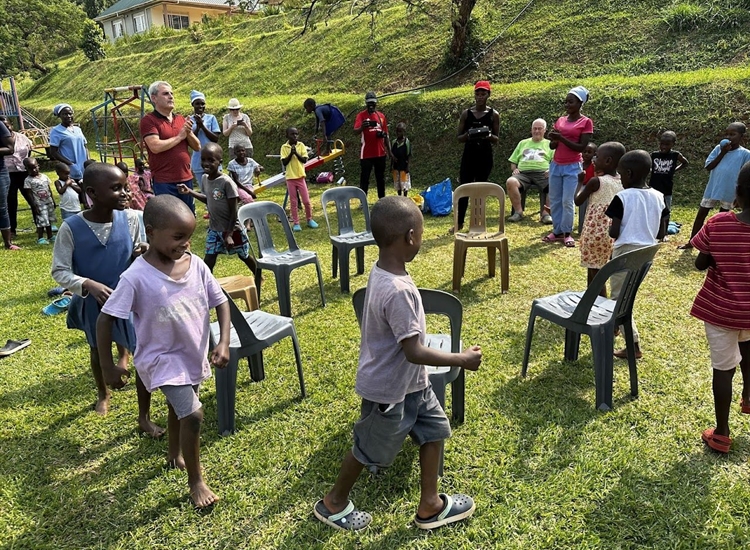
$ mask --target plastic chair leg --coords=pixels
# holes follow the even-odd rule
[[[463,423],[465,418],[465,378],[463,369],[459,372],[459,376],[451,383],[452,411],[452,419],[458,423]]]
[[[565,335],[565,346],[564,357],[566,361],[576,361],[579,355],[580,339],[581,335],[566,328]]]
[[[349,293],[349,259],[350,249],[340,251],[342,252],[339,255],[339,261],[340,281],[341,291],[345,293]]]
[[[596,391],[596,408],[605,412],[612,409],[613,377],[613,352],[614,338],[613,331],[605,325],[591,335],[591,340],[594,363]]]
[[[261,351],[256,354],[252,355],[248,357],[249,369],[250,375],[253,382],[259,382],[265,379],[265,375],[264,366],[263,355]]]
[[[336,279],[337,274],[339,258],[339,254],[338,247],[332,244],[332,278]]]
[[[500,248],[500,260],[501,282],[501,293],[507,293],[509,289],[509,246],[507,240],[501,243]]]
[[[321,298],[322,306],[325,307],[326,303],[325,301],[324,288],[322,273],[320,263],[316,258],[315,264],[316,268]],[[348,276],[348,270],[347,273]]]
[[[536,314],[533,303],[532,308],[530,314],[529,321],[527,327],[527,331],[525,344],[524,355],[522,366],[521,375],[522,377],[526,377],[527,373],[529,357],[535,322]]]
[[[260,304],[261,294],[262,273],[262,269],[258,268],[255,273],[255,282],[258,301]]]
[[[463,252],[459,246],[455,243],[454,247],[453,270],[453,282],[452,287],[454,293],[459,293],[460,291],[461,280],[463,272],[463,268],[462,259],[464,256]]]
[[[301,355],[299,345],[295,330],[291,336],[294,350],[301,393],[301,397],[304,398],[306,397],[306,392],[302,367],[301,359]]]
[[[488,265],[489,277],[494,278],[496,274],[496,255],[497,249],[493,246],[487,247]]]
[[[626,347],[628,355],[629,372],[630,378],[631,396],[636,397],[638,396],[638,385],[637,362],[635,355],[635,345],[632,326],[632,318],[629,318],[623,321],[623,327],[626,343]]]
[[[236,385],[238,365],[238,358],[235,352],[230,352],[230,360],[226,367],[222,369],[216,369],[215,374],[218,426],[218,431],[221,436],[228,436],[235,432],[235,417]]]
[[[277,292],[279,303],[280,313],[282,316],[291,317],[291,295],[289,273],[287,272],[275,272],[276,280]]]
[[[357,274],[363,274],[365,270],[365,246],[360,246],[355,249],[356,260],[357,268]]]

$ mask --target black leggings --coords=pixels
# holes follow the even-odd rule
[[[490,149],[489,154],[481,155],[464,155],[461,163],[459,179],[460,184],[476,182],[484,182],[488,181],[493,165],[492,151]],[[468,206],[468,197],[459,198],[458,205],[458,227],[456,229],[463,227]]]
[[[9,172],[10,182],[7,199],[8,214],[10,219],[10,229],[12,233],[16,233],[17,227],[18,195],[19,190],[30,207],[31,203],[30,190],[24,189],[24,179],[28,176],[28,172]]]
[[[369,181],[371,172],[374,167],[378,198],[381,198],[385,196],[385,179],[386,157],[382,157],[368,158],[360,160],[360,166],[361,170],[360,177],[360,187],[367,195],[369,187]]]

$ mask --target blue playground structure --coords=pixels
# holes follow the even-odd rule
[[[129,158],[131,166],[136,158],[145,158],[145,147],[139,133],[139,123],[145,114],[146,103],[151,104],[146,85],[133,85],[105,89],[103,102],[90,109],[95,133],[96,145],[101,162],[122,162]]]

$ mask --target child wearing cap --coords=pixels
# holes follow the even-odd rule
[[[393,159],[388,132],[388,126],[386,116],[381,112],[377,110],[377,97],[374,91],[368,91],[365,96],[366,109],[362,111],[356,116],[354,124],[354,131],[361,136],[360,165],[360,188],[367,194],[369,187],[370,175],[374,168],[378,198],[385,197],[385,180],[386,158]]]

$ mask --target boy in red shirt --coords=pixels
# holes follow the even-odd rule
[[[702,434],[703,441],[712,449],[721,453],[728,453],[732,443],[729,433],[728,419],[732,397],[732,381],[738,362],[742,373],[743,385],[740,409],[743,414],[750,414],[750,279],[747,275],[750,271],[750,161],[740,169],[736,187],[736,201],[743,211],[737,215],[732,211],[720,213],[712,217],[689,243],[700,252],[694,263],[699,270],[708,270],[703,286],[696,296],[691,312],[694,317],[704,321],[713,371],[713,390],[716,421],[716,427],[705,430]]]

